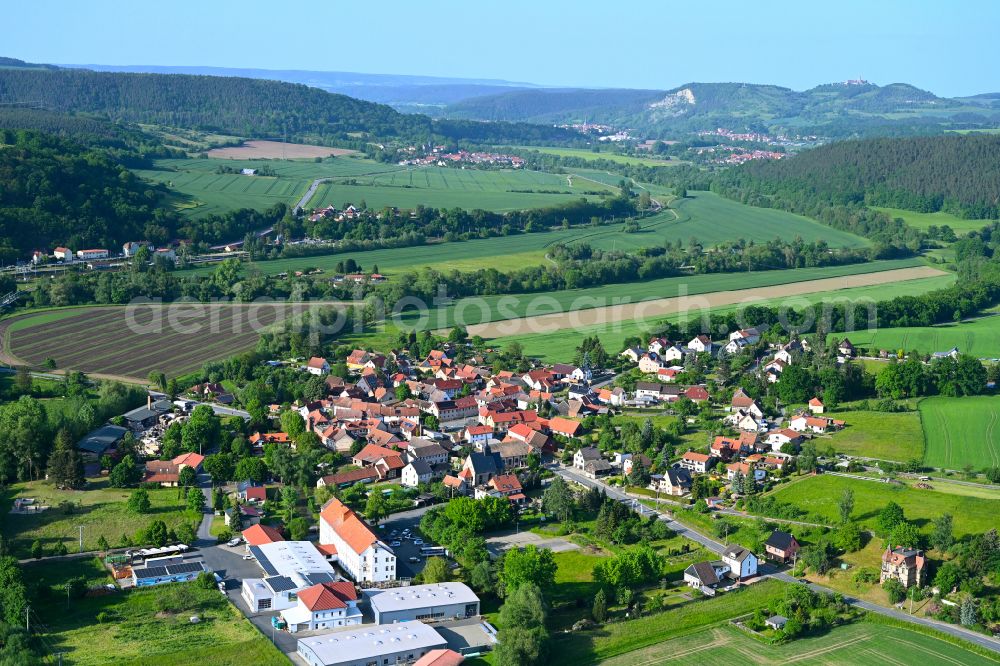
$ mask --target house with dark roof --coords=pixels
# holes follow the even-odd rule
[[[426,462],[420,459],[416,459],[407,464],[403,469],[401,475],[401,484],[404,486],[414,488],[423,483],[429,483],[433,476],[433,471],[430,465]]]
[[[473,452],[467,456],[463,464],[462,471],[467,473],[467,479],[471,486],[483,485],[499,473],[503,463],[498,461],[499,455],[495,455],[490,453],[481,453]]]
[[[765,552],[767,557],[775,561],[783,563],[793,560],[800,549],[800,545],[792,534],[775,529],[765,543]]]
[[[757,557],[750,551],[737,544],[734,544],[727,547],[722,556],[722,560],[730,569],[734,578],[741,580],[752,577],[757,575],[758,561]]]
[[[711,596],[715,594],[714,590],[726,577],[730,572],[730,567],[723,561],[704,561],[695,563],[687,567],[684,572],[684,580],[687,585],[693,588],[700,589],[707,595]]]

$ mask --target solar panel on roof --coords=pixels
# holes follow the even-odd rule
[[[148,567],[133,570],[137,578],[149,578],[162,577],[167,575],[167,567],[161,566],[156,566],[154,567]]]
[[[270,576],[278,575],[278,571],[264,554],[258,546],[251,546],[250,549],[251,554],[255,557],[262,569]]]
[[[172,565],[167,565],[166,570],[172,575],[184,573],[189,573],[202,570],[203,568],[200,562],[188,562]]]
[[[265,582],[277,593],[279,593],[290,590],[295,589],[297,586],[288,576],[272,576],[265,579]]]
[[[304,576],[312,585],[328,582],[336,582],[336,577],[333,573],[319,572],[308,573]]]

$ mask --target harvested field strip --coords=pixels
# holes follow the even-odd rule
[[[215,351],[221,352],[223,356],[228,356],[254,345],[258,334],[253,333],[235,337],[209,345],[201,345],[197,348],[187,353],[175,353],[193,345],[191,340],[183,340],[165,347],[158,347],[147,353],[141,353],[137,355],[130,355],[128,359],[115,364],[103,366],[102,371],[112,374],[128,371],[155,369],[167,369],[159,366],[168,365],[174,374],[173,368],[189,359],[208,356],[213,356]]]
[[[564,328],[608,324],[624,321],[640,320],[685,312],[696,312],[705,309],[728,305],[756,302],[767,299],[791,297],[817,292],[832,292],[847,288],[883,284],[899,281],[944,275],[940,270],[923,266],[779,284],[748,289],[709,292],[696,295],[657,299],[586,309],[577,309],[529,317],[512,318],[507,320],[475,324],[467,327],[470,335],[479,335],[489,338],[559,330]],[[616,285],[627,294],[630,290],[629,285]]]

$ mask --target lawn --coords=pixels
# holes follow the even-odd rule
[[[1000,320],[991,315],[970,322],[946,324],[936,326],[916,327],[883,328],[872,331],[861,331],[849,335],[853,345],[877,351],[883,349],[893,352],[900,350],[907,352],[914,350],[923,354],[948,350],[956,346],[962,353],[967,353],[980,358],[1000,358]]]
[[[929,533],[932,520],[943,513],[951,513],[954,518],[954,530],[957,537],[984,532],[995,527],[1000,506],[1000,490],[994,491],[975,488],[976,493],[960,494],[962,490],[955,484],[946,492],[916,488],[908,485],[887,484],[876,481],[828,475],[804,477],[778,487],[771,493],[777,500],[794,505],[808,512],[808,520],[834,525],[839,519],[836,499],[848,488],[853,489],[855,502],[854,518],[867,527],[874,529],[878,512],[891,500],[903,508],[907,520],[915,523],[924,534]]]
[[[591,631],[554,635],[549,645],[549,664],[570,664],[574,666],[596,663],[659,643],[668,639],[685,635],[749,612],[783,597],[785,585],[777,581],[769,580],[713,598],[695,599],[678,607],[633,620],[608,624]],[[630,661],[621,663],[637,663]]]
[[[826,413],[829,417],[846,421],[847,427],[829,437],[816,440],[819,446],[824,448],[828,441],[837,452],[855,456],[902,462],[924,458],[924,436],[921,426],[920,416],[917,411],[894,413],[863,411],[842,411],[844,412]]]
[[[504,345],[517,340],[528,354],[554,362],[566,361],[568,350],[573,350],[584,336],[597,335],[608,350],[619,350],[625,337],[636,336],[643,337],[662,328],[665,322],[682,320],[683,314],[648,319],[563,329],[551,332],[509,336],[502,339]],[[906,295],[917,295],[943,288],[954,282],[954,275],[941,276],[903,281],[884,285],[857,287],[829,292],[820,292],[799,296],[796,300],[811,303],[817,303],[826,300],[838,302],[844,299],[857,300],[871,299],[880,300]],[[731,311],[738,306],[721,306],[710,310],[717,313]],[[765,300],[759,304],[779,304],[786,299]]]
[[[947,663],[971,666],[992,664],[996,662],[952,643],[904,628],[861,621],[838,627],[821,635],[797,639],[781,645],[768,645],[754,639],[733,626],[727,624],[705,628],[698,632],[667,640],[602,662],[607,666],[655,666],[661,664],[698,664],[704,666],[731,666],[735,664],[782,664],[791,663],[821,666],[853,666],[857,664],[890,664]]]
[[[939,397],[926,398],[919,403],[919,410],[927,443],[927,449],[924,461],[926,465],[950,469],[961,469],[968,463],[977,469],[1000,466],[1000,429],[996,426],[1000,418],[1000,396],[974,396],[957,398]]]
[[[247,655],[253,655],[252,663],[277,666],[289,662],[217,589],[204,590],[192,583],[176,583],[72,601],[68,610],[64,602],[50,602],[51,610],[43,614],[47,630],[43,641],[49,649],[64,653],[65,663],[80,666],[109,664],[170,664],[193,663],[241,666],[247,663]],[[190,623],[189,618],[195,615],[199,616],[199,623]]]
[[[32,543],[38,539],[47,552],[59,542],[63,542],[72,553],[78,551],[79,527],[83,526],[83,543],[85,551],[97,550],[99,537],[103,536],[112,546],[118,543],[123,535],[131,537],[155,520],[163,520],[169,529],[174,529],[186,522],[192,522],[192,516],[186,511],[183,499],[179,499],[177,488],[149,490],[152,509],[148,514],[138,515],[127,512],[125,503],[132,490],[109,488],[106,479],[91,479],[89,491],[60,490],[46,481],[37,481],[16,483],[0,492],[0,509],[7,515],[15,497],[36,498],[36,503],[50,505],[50,509],[34,515],[8,514],[2,522],[2,534],[13,554],[21,558],[29,557]],[[58,506],[64,500],[75,504],[70,513]]]
[[[874,208],[896,218],[902,218],[906,224],[917,229],[926,230],[931,226],[941,227],[947,225],[960,237],[970,231],[978,230],[995,221],[986,219],[964,219],[945,212],[924,213],[895,208],[881,207]]]

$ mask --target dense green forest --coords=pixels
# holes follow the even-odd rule
[[[490,142],[568,141],[577,137],[575,133],[557,128],[517,123],[486,123],[458,120],[434,121],[423,115],[400,114],[390,107],[327,92],[304,85],[250,78],[104,72],[76,69],[11,69],[0,69],[0,104],[30,104],[56,111],[98,114],[116,122],[140,122],[262,138],[276,138],[333,144],[354,138],[349,135],[362,133],[378,139],[400,138],[409,141],[429,141],[436,138]]]
[[[164,193],[152,185],[140,179],[111,157],[107,151],[38,132],[5,130],[0,130],[0,253],[6,262],[23,256],[32,249],[66,244],[75,249],[90,247],[113,247],[127,240],[143,238],[161,242],[171,238],[175,220],[158,204]]]
[[[754,161],[720,174],[716,181],[726,194],[742,197],[751,192],[770,198],[775,207],[784,207],[783,202],[793,200],[839,206],[856,204],[892,207],[924,212],[945,211],[969,219],[997,218],[1000,213],[1000,136],[974,134],[837,142],[806,151],[790,159],[775,161]]]

